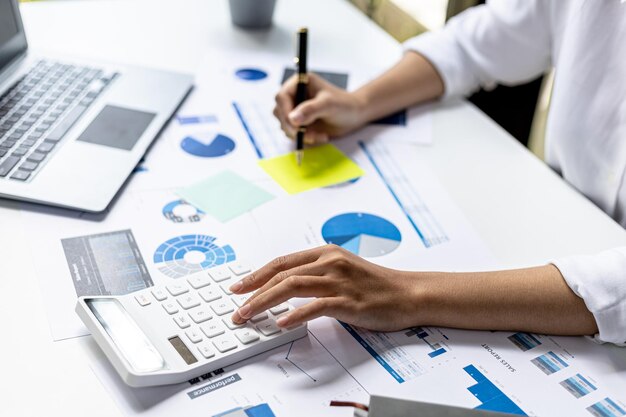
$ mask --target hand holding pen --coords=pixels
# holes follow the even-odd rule
[[[289,138],[297,140],[299,135],[302,145],[295,147],[302,152],[305,143],[309,145],[317,145],[327,143],[332,138],[344,135],[357,129],[367,123],[364,99],[356,93],[349,92],[330,83],[315,73],[307,73],[307,68],[300,68],[301,64],[307,65],[306,57],[302,60],[297,57],[298,73],[285,82],[276,96],[276,105],[274,109],[274,114],[280,122],[281,128]],[[307,76],[300,78],[300,73]],[[301,79],[306,82],[300,84]],[[301,34],[298,33],[298,42]]]

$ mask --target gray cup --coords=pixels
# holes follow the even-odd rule
[[[265,28],[271,26],[272,22],[272,18],[275,6],[276,0],[229,0],[230,6],[231,17],[233,24],[245,28]]]

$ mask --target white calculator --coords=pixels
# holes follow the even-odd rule
[[[77,302],[76,311],[125,383],[135,387],[162,385],[183,382],[224,367],[305,336],[307,332],[306,324],[288,329],[279,328],[276,324],[276,319],[294,308],[286,302],[252,318],[245,325],[236,325],[231,320],[232,313],[249,298],[251,294],[239,295],[232,294],[227,288],[252,270],[247,264],[237,261],[225,265],[198,272],[165,285],[156,286],[123,296],[108,296],[80,297]]]

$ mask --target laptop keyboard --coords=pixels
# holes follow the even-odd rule
[[[102,69],[72,65],[42,60],[38,62],[20,79],[0,97],[0,180],[29,181],[38,173],[46,160],[52,155],[67,132],[118,74],[114,73],[105,73]]]

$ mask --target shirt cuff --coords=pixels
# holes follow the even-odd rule
[[[559,269],[566,282],[575,294],[583,299],[587,307],[594,317],[598,327],[599,333],[595,335],[594,340],[603,343],[607,342],[626,347],[626,248],[617,248],[590,256],[572,256],[550,262]]]
[[[479,89],[479,83],[472,74],[471,65],[460,47],[456,43],[449,27],[432,32],[427,32],[414,38],[408,40],[402,45],[405,52],[416,52],[423,56],[435,67],[442,79],[444,84],[444,90],[443,99],[468,95]]]

